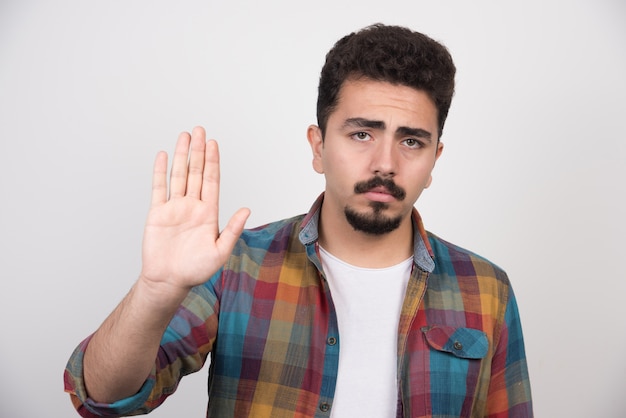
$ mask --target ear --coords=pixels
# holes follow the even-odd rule
[[[324,173],[322,158],[324,145],[323,142],[323,138],[321,130],[318,126],[314,125],[310,125],[307,130],[307,138],[312,150],[313,158],[312,164],[315,171],[320,174]]]
[[[441,155],[443,151],[444,145],[442,142],[438,142],[435,156],[435,160],[433,164],[433,170],[437,161]],[[427,188],[431,185],[432,181],[432,169],[430,174],[425,186],[425,188]]]

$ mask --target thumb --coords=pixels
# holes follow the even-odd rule
[[[240,208],[230,219],[220,235],[216,243],[219,253],[223,255],[224,259],[228,257],[231,253],[237,240],[243,231],[246,222],[250,214],[250,210],[247,208]]]

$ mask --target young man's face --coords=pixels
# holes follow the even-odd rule
[[[320,129],[314,125],[309,128],[308,137],[314,154],[313,165],[315,170],[326,177],[325,213],[344,217],[354,229],[370,234],[378,235],[392,231],[408,220],[414,204],[423,190],[430,185],[432,169],[444,146],[438,142],[437,108],[426,93],[409,87],[366,79],[346,81],[341,89],[337,106],[328,119],[325,137],[323,142]]]

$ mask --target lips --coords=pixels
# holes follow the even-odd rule
[[[391,194],[386,187],[380,186],[379,187],[375,187],[369,190],[368,192],[382,193],[387,194]]]

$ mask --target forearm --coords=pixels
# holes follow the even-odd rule
[[[84,378],[87,391],[90,397],[96,401],[108,403],[131,396],[137,392],[145,381],[154,365],[161,339],[166,328],[187,293],[182,289],[167,289],[167,293],[150,285],[139,279],[128,294],[94,334],[85,352],[84,359]]]

